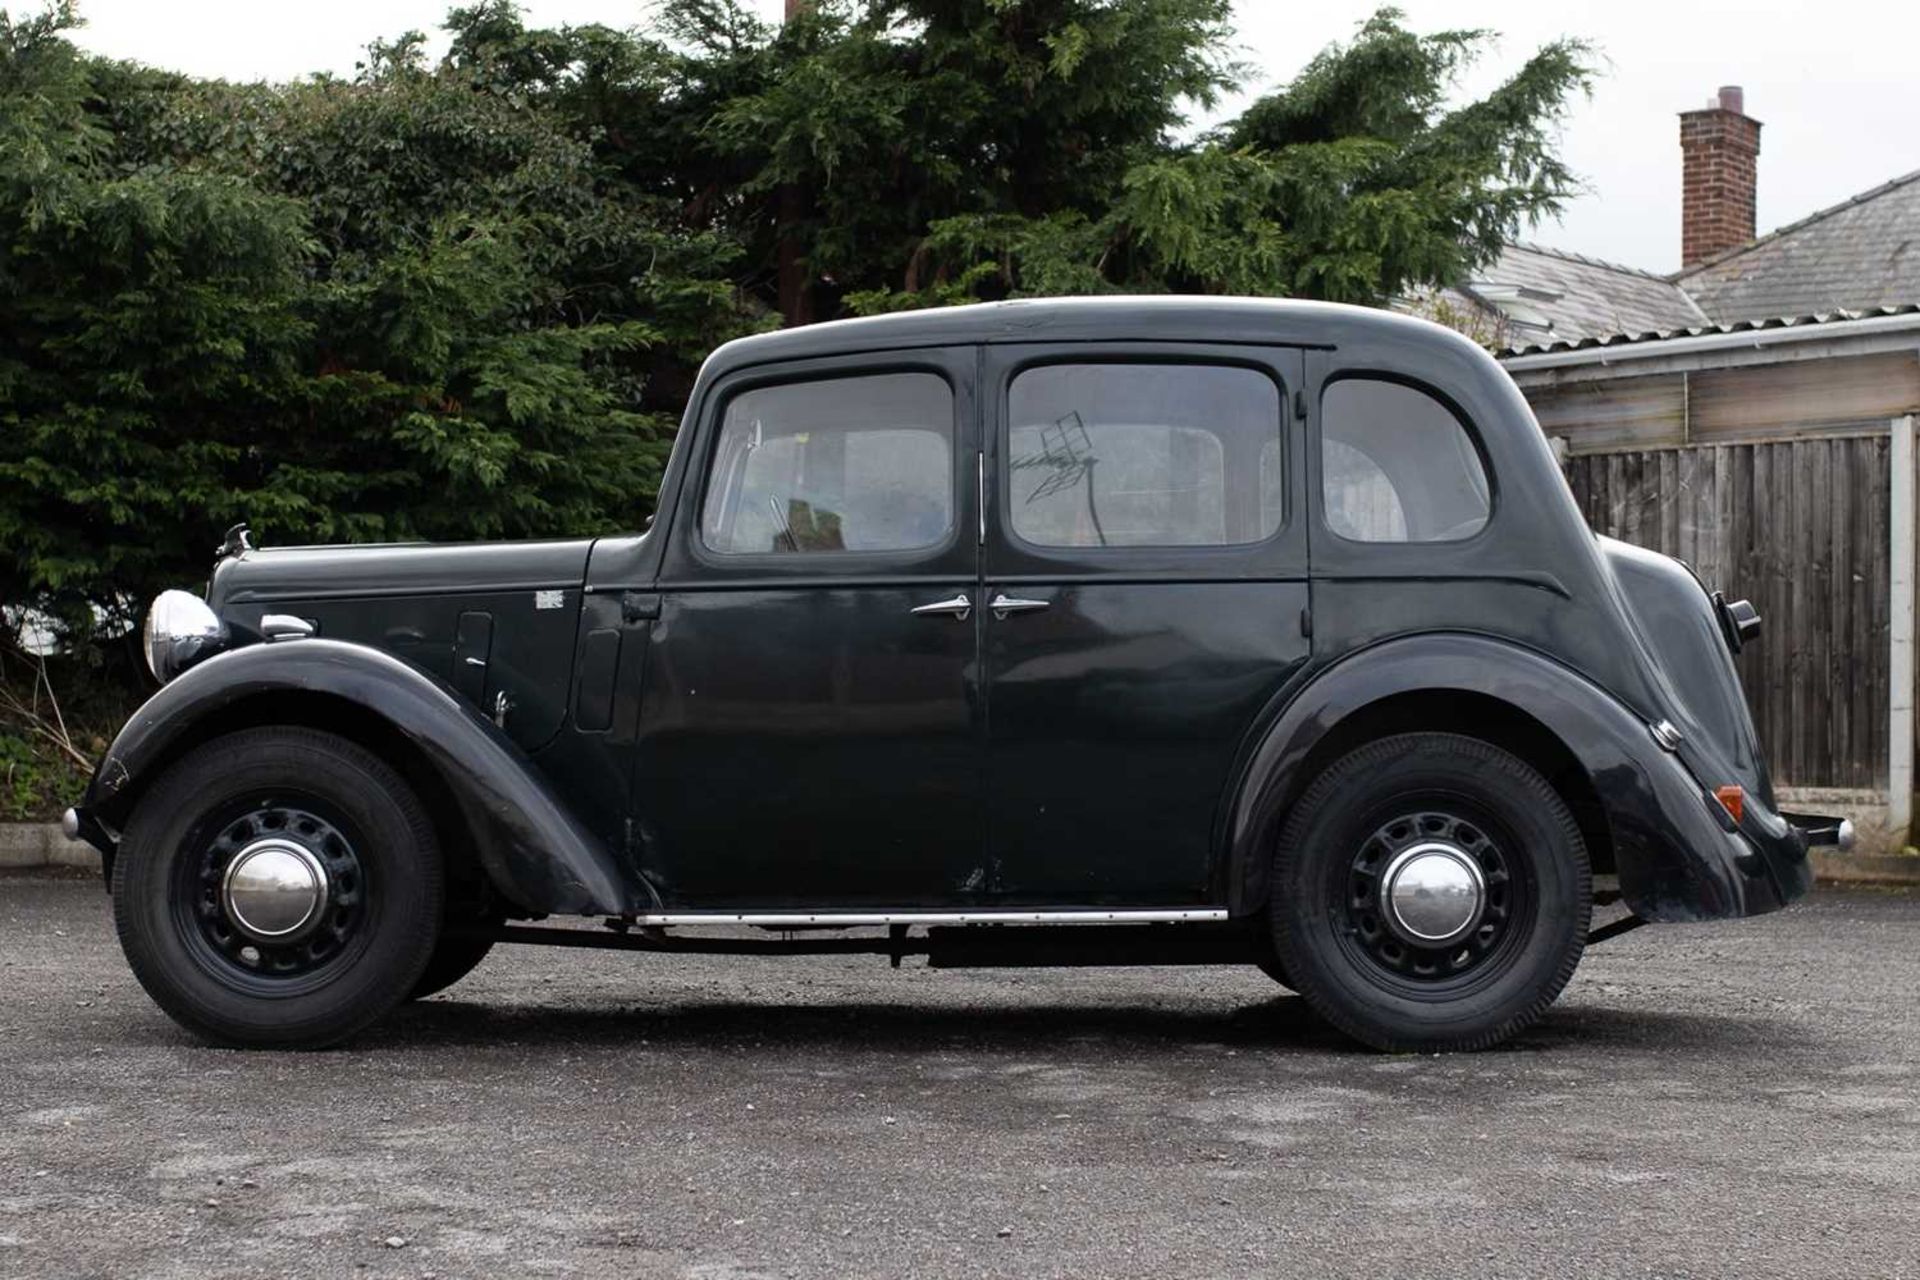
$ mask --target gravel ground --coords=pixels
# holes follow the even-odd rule
[[[1914,1197],[1920,1193],[1920,896],[1893,892],[1824,892],[1794,911],[1748,923],[1642,930],[1594,949],[1546,1022],[1504,1049],[1465,1057],[1379,1056],[1348,1047],[1254,970],[956,972],[851,957],[777,961],[503,948],[452,992],[408,1009],[346,1050],[314,1054],[246,1054],[202,1048],[151,1006],[123,966],[97,883],[0,878],[0,1276],[1105,1276],[1346,1275],[1920,1276]]]

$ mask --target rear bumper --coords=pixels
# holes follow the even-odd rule
[[[1743,865],[1750,869],[1755,861],[1765,868],[1766,877],[1773,884],[1780,907],[1805,895],[1812,887],[1812,867],[1808,854],[1812,841],[1807,830],[1789,820],[1788,814],[1767,812],[1749,798],[1743,818],[1739,825],[1739,836],[1753,847],[1754,853]],[[1839,821],[1834,820],[1836,839]]]
[[[1789,825],[1799,831],[1809,848],[1830,847],[1842,852],[1849,852],[1855,845],[1855,832],[1852,822],[1845,818],[1783,811],[1780,815]]]

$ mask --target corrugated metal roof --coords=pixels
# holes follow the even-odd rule
[[[1500,358],[1549,352],[1607,348],[1669,339],[1821,325],[1875,317],[1920,314],[1920,302],[1902,305],[1851,309],[1720,323],[1711,323],[1673,328],[1660,328],[1590,337],[1574,341],[1548,341],[1511,345],[1496,352]]]

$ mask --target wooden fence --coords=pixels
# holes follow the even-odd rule
[[[1748,699],[1777,786],[1879,789],[1887,785],[1888,751],[1890,441],[1885,433],[1758,443],[1690,446],[1575,456],[1566,465],[1573,492],[1595,531],[1688,560],[1712,588],[1752,601],[1763,617],[1763,637],[1738,658]]]

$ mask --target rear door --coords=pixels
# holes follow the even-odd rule
[[[1005,904],[1170,906],[1216,902],[1215,829],[1239,753],[1309,654],[1303,434],[1290,411],[1303,364],[1295,349],[1131,344],[1115,349],[1075,345],[988,348],[983,379],[990,497],[985,557],[984,659],[988,683],[986,798],[991,881]]]
[[[673,518],[649,643],[634,790],[641,868],[669,906],[903,907],[964,901],[983,892],[977,659],[978,477],[972,348],[808,361],[745,371],[718,385],[707,399],[693,462]]]

